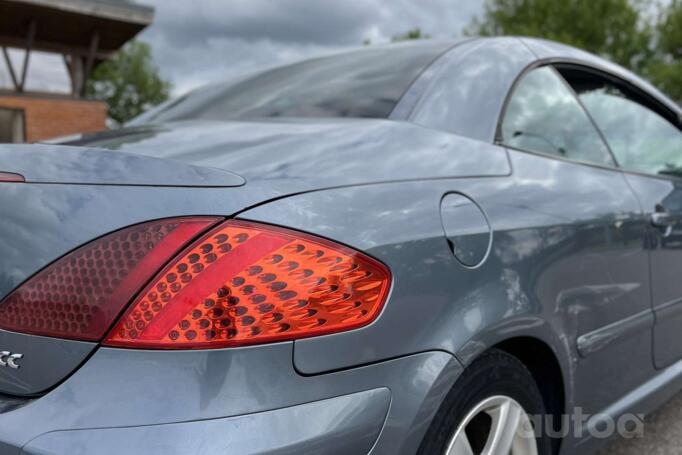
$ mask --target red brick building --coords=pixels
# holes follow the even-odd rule
[[[106,124],[107,110],[105,102],[73,98],[65,96],[25,93],[20,95],[0,93],[0,126],[0,142],[34,142],[55,137],[78,133],[93,132],[103,130]]]
[[[6,71],[12,83],[11,87],[0,89],[0,142],[33,142],[65,135],[102,130],[106,125],[106,104],[84,98],[86,83],[94,67],[99,63],[109,58],[129,40],[151,23],[154,9],[124,0],[0,0],[0,45],[4,59],[4,67],[0,63],[0,71]],[[70,92],[61,94],[28,92],[24,90],[32,51],[40,51],[61,54],[70,80]],[[22,49],[25,57],[18,68],[9,57],[8,48]]]

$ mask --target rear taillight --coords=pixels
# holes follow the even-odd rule
[[[109,234],[71,252],[32,277],[0,302],[0,329],[37,335],[87,341],[104,341],[104,345],[137,348],[176,349],[226,347],[295,339],[349,330],[366,325],[377,317],[386,299],[390,285],[390,273],[383,264],[355,250],[303,233],[256,223],[228,220],[214,228],[194,242],[189,243],[221,219],[213,217],[184,217],[144,223]]]
[[[17,183],[17,182],[21,183],[25,182],[25,179],[23,175],[15,173],[8,172],[4,172],[0,171],[0,182],[10,182]]]
[[[172,258],[182,247],[220,219],[213,217],[188,217],[154,221],[133,226],[102,237],[66,255],[31,278],[0,302],[0,329],[45,336],[79,340],[100,341],[130,301],[158,270]]]
[[[229,220],[218,226],[188,247],[167,265],[144,289],[106,337],[104,345],[137,348],[176,349],[226,347],[295,339],[349,330],[366,325],[377,317],[386,299],[390,284],[390,273],[383,264],[359,252],[332,242],[291,230],[248,222]]]

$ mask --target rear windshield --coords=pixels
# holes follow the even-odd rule
[[[311,60],[273,69],[229,85],[206,87],[192,92],[167,106],[140,118],[145,122],[155,122],[198,119],[219,120],[271,117],[356,117],[387,118],[403,94],[424,68],[452,45],[452,43],[425,42],[416,44],[377,47]]]

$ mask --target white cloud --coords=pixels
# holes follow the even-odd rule
[[[39,52],[33,52],[30,56],[25,90],[37,91],[58,92],[68,92],[70,87],[68,75],[61,55]],[[24,50],[10,49],[9,52],[16,77],[20,78],[23,65],[24,55]],[[5,88],[11,88],[13,84],[3,56],[2,56],[0,66],[0,87]]]
[[[456,37],[473,16],[481,12],[483,0],[196,0],[192,1],[138,0],[156,8],[155,22],[139,37],[152,45],[154,59],[162,75],[173,82],[175,96],[208,82],[228,79],[264,68],[359,45],[367,38],[374,43],[387,42],[393,37],[417,26],[435,38]],[[34,55],[31,59],[28,88],[53,91],[68,91],[68,78],[60,55]],[[4,65],[0,64],[0,86],[10,86],[10,81]]]

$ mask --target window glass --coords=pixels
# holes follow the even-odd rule
[[[328,57],[319,58],[272,69],[237,82],[202,88],[185,96],[150,115],[144,116],[144,122],[203,119],[218,120],[270,117],[358,117],[387,118],[403,94],[425,67],[450,47],[451,43],[435,41],[364,49]]]
[[[506,145],[521,149],[551,154],[571,159],[605,165],[613,165],[613,161],[607,148],[596,129],[570,89],[556,72],[551,67],[541,67],[530,72],[518,83],[508,104],[502,124],[502,142]]]
[[[615,85],[596,76],[590,75],[590,77],[571,82],[584,105],[604,135],[620,166],[625,169],[653,174],[682,176],[682,132],[675,126],[659,114],[647,107],[634,96],[629,95]]]

